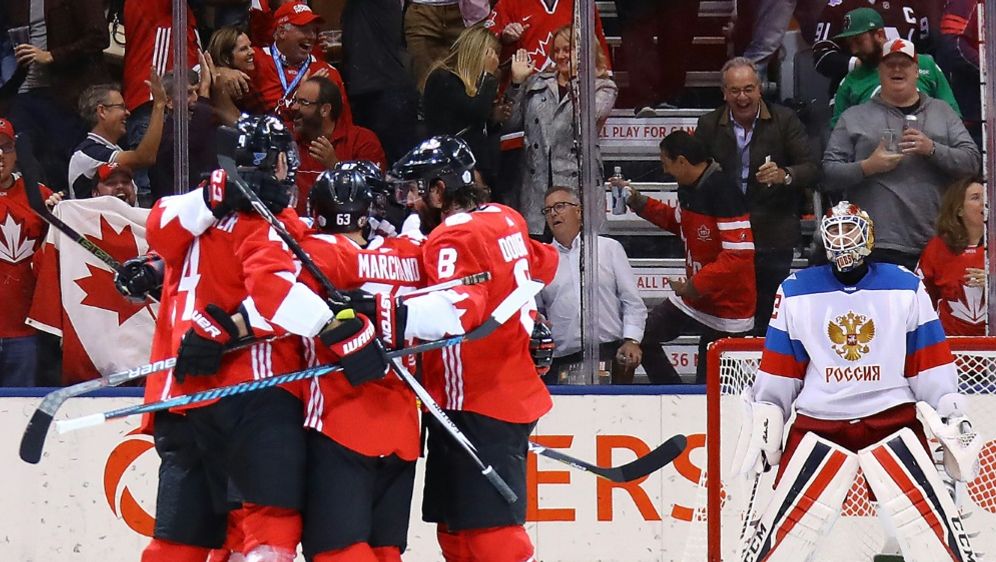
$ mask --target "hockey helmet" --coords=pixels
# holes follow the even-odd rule
[[[361,229],[360,219],[367,216],[373,197],[367,178],[357,169],[342,169],[322,172],[310,192],[308,204],[309,212],[318,227],[326,232],[351,232]]]
[[[462,139],[452,136],[434,136],[420,143],[392,166],[389,181],[394,185],[396,201],[403,206],[411,189],[416,187],[420,196],[425,196],[427,188],[440,179],[444,184],[446,192],[451,193],[473,185],[474,181],[473,173],[476,160],[467,143]]]
[[[276,169],[280,153],[285,153],[288,167],[288,176],[286,181],[292,182],[300,163],[297,146],[291,133],[280,119],[272,115],[243,115],[236,124],[237,137],[235,147],[235,162],[240,167],[247,167],[271,172]]]
[[[858,206],[847,201],[842,201],[827,211],[820,223],[820,231],[828,259],[840,271],[848,271],[858,267],[871,252],[874,246],[874,224],[869,215]]]

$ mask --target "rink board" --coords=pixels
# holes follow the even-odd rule
[[[555,407],[539,424],[534,439],[580,458],[618,466],[634,458],[633,448],[644,452],[677,432],[689,435],[689,448],[674,464],[626,489],[546,459],[530,458],[529,530],[543,562],[621,561],[632,562],[681,560],[689,527],[690,506],[703,497],[697,483],[704,464],[705,396],[701,394],[658,394],[672,391],[666,387],[642,387],[643,394],[615,394],[626,388],[567,388],[554,397]],[[130,434],[137,420],[118,421],[64,436],[51,432],[41,464],[29,466],[16,456],[21,434],[39,399],[26,397],[0,397],[0,443],[4,509],[0,510],[0,560],[26,562],[76,561],[134,562],[151,529],[158,459],[148,437]],[[441,561],[432,527],[420,521],[421,462],[405,562]],[[102,411],[139,402],[139,397],[115,396],[73,399],[62,408],[59,419]],[[701,393],[703,387],[687,387],[681,390]],[[593,390],[601,394],[574,394]]]

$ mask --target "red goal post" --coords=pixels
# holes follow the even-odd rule
[[[764,343],[764,338],[732,338],[717,341],[710,346],[708,354],[707,389],[707,447],[706,476],[707,500],[704,518],[709,562],[737,560],[740,552],[740,534],[751,488],[729,479],[731,457],[740,428],[740,391],[753,381]],[[962,495],[961,507],[975,515],[967,519],[972,531],[982,531],[973,542],[976,551],[991,552],[996,550],[996,442],[993,429],[996,425],[996,337],[949,337],[949,341],[958,365],[960,391],[969,396],[970,414],[976,428],[988,440],[980,457],[982,466],[979,477],[959,490]],[[844,503],[841,514],[816,560],[868,560],[880,545],[881,533],[873,502],[869,500],[863,478],[859,473]],[[762,476],[753,510],[763,509],[771,486],[774,471]],[[717,473],[721,478],[708,478]]]

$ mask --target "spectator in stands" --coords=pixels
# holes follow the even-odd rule
[[[105,163],[98,167],[94,179],[94,183],[91,193],[91,197],[110,196],[116,197],[131,206],[135,206],[137,202],[137,188],[134,182],[134,175],[128,167],[114,163]]]
[[[513,66],[520,70],[514,71],[509,95],[513,103],[511,116],[508,120],[508,129],[525,131],[525,162],[521,169],[517,208],[527,221],[531,235],[542,235],[546,223],[541,212],[543,205],[543,195],[549,187],[556,185],[575,186],[579,181],[578,157],[574,142],[573,111],[570,82],[577,67],[576,61],[572,62],[573,42],[569,25],[556,31],[553,37],[553,56],[555,67],[529,76],[531,59],[524,49],[517,51],[513,58]],[[601,49],[596,48],[595,108],[597,127],[601,126],[610,114],[618,93],[618,88],[608,75],[608,63]]]
[[[868,0],[837,0],[826,5],[818,21],[813,46],[813,56],[816,70],[830,80],[831,93],[833,93],[847,73],[861,65],[862,61],[857,56],[849,55],[850,51],[845,44],[849,37],[856,37],[858,41],[865,41],[859,35],[875,28],[867,27],[863,30],[857,27],[858,23],[847,16],[854,9],[870,6]],[[881,15],[887,39],[902,38],[915,42],[921,50],[930,39],[930,24],[928,16],[930,12],[930,3],[937,0],[894,0],[887,2],[879,2],[871,3],[871,8]],[[868,26],[868,19],[863,22]],[[850,34],[848,30],[853,31],[854,35]]]
[[[672,109],[680,105],[680,99],[684,86],[689,56],[675,56],[676,53],[688,53],[693,41],[698,20],[699,0],[616,0],[617,15],[622,39],[621,51],[630,80],[631,102],[638,116],[650,117],[656,115],[655,109]]]
[[[696,333],[700,336],[696,383],[705,383],[707,345],[722,337],[743,335],[753,327],[755,307],[754,249],[746,198],[731,177],[723,173],[720,165],[710,159],[703,143],[685,131],[675,131],[661,141],[661,160],[665,169],[678,183],[678,202],[680,210],[631,189],[627,204],[640,216],[672,234],[680,234],[686,246],[686,280],[670,279],[669,283],[674,292],[667,301],[654,307],[649,314],[642,343],[644,367],[651,382],[657,384],[676,384],[682,382],[660,345],[681,335]],[[614,185],[629,186],[624,180],[612,179]]]
[[[453,45],[448,55],[431,67],[424,85],[422,106],[423,105],[427,135],[458,135],[467,142],[477,160],[476,169],[480,170],[488,185],[495,185],[498,159],[500,123],[494,118],[498,84],[496,74],[499,64],[498,41],[492,34],[481,26],[477,25],[466,29]]]
[[[860,62],[841,82],[836,92],[833,104],[833,116],[830,123],[831,130],[843,112],[850,107],[865,102],[881,88],[878,67],[883,52],[882,48],[887,40],[881,15],[873,9],[865,7],[854,10],[847,14],[848,25],[838,38],[844,37],[852,53]],[[960,109],[949,84],[942,72],[930,55],[918,53],[917,60],[919,71],[917,85],[919,91],[931,97],[947,102],[960,115]]]
[[[966,127],[978,145],[982,146],[982,127],[980,81],[979,44],[978,0],[946,0],[941,21],[939,41],[936,52],[937,61],[944,72],[958,101]]]
[[[342,13],[343,72],[348,86],[348,94],[356,123],[373,131],[382,142],[389,162],[399,160],[417,141],[418,93],[415,82],[406,66],[407,56],[404,41],[402,4],[395,0],[347,0]]]
[[[556,64],[554,53],[554,36],[564,27],[573,23],[574,0],[498,0],[483,25],[498,36],[505,48],[504,55],[509,56],[521,49],[525,49],[535,67],[541,71],[551,70]],[[595,34],[600,45],[605,69],[609,68],[609,49],[604,33],[600,16],[596,6],[595,19]]]
[[[699,118],[695,135],[705,146],[709,155],[736,180],[747,199],[755,247],[755,266],[757,301],[754,329],[757,336],[765,333],[778,286],[788,275],[796,246],[802,243],[799,212],[804,188],[814,187],[819,173],[818,164],[810,148],[804,126],[793,111],[783,106],[765,103],[761,98],[761,85],[755,65],[746,58],[737,57],[724,64],[722,71],[722,90],[726,104]]]
[[[318,27],[324,20],[310,9],[304,2],[296,1],[283,4],[274,12],[275,22],[274,41],[270,46],[254,48],[255,71],[252,75],[254,89],[260,93],[261,106],[254,109],[253,113],[279,113],[289,122],[292,118],[289,113],[291,101],[295,97],[298,86],[309,77],[325,76],[335,83],[341,93],[346,91],[340,74],[334,67],[312,55],[312,50],[317,40]],[[347,98],[342,96],[342,117],[352,123],[352,115]]]
[[[0,118],[0,200],[0,214],[4,230],[20,230],[19,236],[0,238],[0,273],[4,281],[0,286],[2,290],[3,312],[0,316],[0,387],[35,386],[37,366],[37,346],[36,331],[25,323],[35,284],[35,277],[32,267],[32,256],[40,246],[47,230],[47,225],[29,206],[25,192],[28,188],[23,177],[15,172],[18,156],[16,151],[14,128],[10,121]],[[52,192],[48,188],[38,185],[44,198],[52,197]]]
[[[72,197],[85,198],[90,197],[90,186],[97,168],[101,163],[114,162],[127,166],[133,170],[148,168],[154,164],[161,139],[167,95],[155,69],[151,69],[147,85],[153,98],[153,106],[149,125],[139,145],[134,150],[124,150],[117,143],[125,137],[127,121],[130,115],[118,84],[103,84],[90,87],[80,97],[80,114],[90,127],[88,135],[76,148],[69,163],[68,178]]]
[[[827,4],[827,0],[759,0],[752,6],[738,3],[737,24],[743,18],[750,26],[750,41],[745,48],[743,56],[758,66],[760,75],[766,77],[768,60],[781,48],[787,30],[793,17],[798,23],[802,37],[809,41],[816,33],[816,23],[823,9]],[[739,27],[733,34],[737,35],[740,30]]]
[[[126,47],[124,56],[123,89],[125,108],[130,112],[127,124],[127,133],[120,143],[126,149],[138,151],[152,122],[156,101],[147,81],[150,66],[154,68],[156,75],[160,77],[173,68],[172,15],[172,0],[125,0],[124,9]],[[194,67],[198,62],[199,41],[196,30],[196,19],[188,6],[186,35],[187,59],[182,67]],[[136,175],[136,181],[141,199],[147,198],[150,190],[150,182],[146,168],[149,164],[129,163]]]
[[[275,19],[274,12],[290,0],[259,0],[251,2],[250,8],[248,13],[249,23],[249,35],[252,45],[262,47],[270,45],[273,40],[275,28]]]
[[[825,177],[824,190],[844,193],[845,197],[867,211],[876,223],[876,241],[870,258],[914,268],[924,247],[933,234],[933,224],[938,214],[941,195],[945,187],[957,178],[978,173],[981,161],[980,152],[951,106],[917,91],[918,69],[914,47],[908,40],[896,39],[885,44],[879,70],[882,87],[870,102],[852,107],[844,112],[833,131],[823,158]],[[917,117],[917,127],[904,127],[904,118],[910,115]]]
[[[75,145],[87,130],[75,111],[79,95],[88,86],[110,79],[102,52],[109,44],[108,27],[104,15],[104,3],[100,0],[4,0],[10,28],[26,28],[25,41],[17,45],[12,45],[20,71],[12,79],[11,88],[18,87],[8,116],[19,132],[18,148],[22,168],[58,191],[67,191],[64,173]]]
[[[917,272],[923,279],[925,287],[936,309],[945,334],[949,336],[982,336],[986,334],[987,309],[986,298],[985,242],[983,238],[985,227],[985,190],[979,178],[964,178],[948,187],[942,198],[937,220],[937,235],[928,243],[921,256]]]
[[[549,324],[555,344],[553,364],[544,379],[548,384],[557,384],[572,365],[582,362],[580,302],[580,240],[582,209],[576,190],[570,187],[554,186],[547,191],[542,212],[553,235],[553,246],[558,250],[560,257],[556,274],[551,284],[546,286],[537,297],[537,304]],[[633,372],[643,359],[639,343],[643,337],[647,311],[636,285],[636,281],[625,251],[620,242],[600,235],[597,240],[599,270],[598,279],[598,298],[599,324],[597,328],[599,347],[599,360],[612,365],[613,383],[631,382]]]
[[[213,69],[211,101],[218,119],[222,124],[234,126],[241,114],[262,107],[262,102],[258,97],[259,93],[252,89],[252,75],[255,70],[255,53],[250,42],[249,36],[237,28],[225,26],[218,29],[212,36],[207,50]]]
[[[411,0],[404,15],[404,33],[410,57],[413,76],[416,84],[422,84],[427,76],[432,65],[447,54],[464,29],[477,23],[486,17],[491,6],[488,0]]]
[[[368,129],[354,125],[351,121],[344,119],[342,114],[343,100],[340,88],[327,77],[319,76],[307,79],[298,88],[290,106],[300,159],[296,175],[296,182],[298,187],[297,208],[299,214],[306,217],[308,195],[319,174],[334,167],[339,161],[358,160],[368,160],[376,164],[382,170],[388,168],[382,146],[374,133]]]
[[[208,98],[211,90],[213,73],[209,55],[202,54],[199,58],[201,71],[188,70],[180,73],[179,78],[185,82],[187,87],[188,138],[186,154],[188,162],[188,176],[177,183],[174,172],[175,105],[172,94],[178,74],[173,70],[163,77],[164,88],[167,93],[165,121],[155,163],[149,173],[152,199],[145,207],[162,197],[183,193],[197,185],[219,166],[216,155],[216,127],[211,104]]]

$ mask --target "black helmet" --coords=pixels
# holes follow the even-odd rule
[[[285,153],[288,166],[288,181],[292,183],[300,162],[296,144],[290,132],[280,119],[271,115],[243,115],[236,124],[237,139],[235,146],[235,163],[241,168],[247,167],[265,171],[275,170],[278,157],[281,152]]]
[[[476,160],[466,142],[458,137],[448,136],[436,136],[422,142],[394,164],[390,172],[391,180],[395,185],[397,201],[403,205],[410,187],[416,186],[420,195],[424,195],[427,187],[437,180],[443,180],[446,191],[451,193],[468,186],[472,186],[474,182],[473,173]]]
[[[358,169],[342,169],[322,172],[309,193],[309,212],[318,227],[326,232],[352,232],[360,229],[360,219],[367,216],[373,197],[367,178]]]

